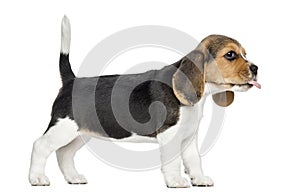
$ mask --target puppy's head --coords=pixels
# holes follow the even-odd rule
[[[253,86],[260,88],[260,84],[257,83],[257,73],[258,67],[246,59],[246,52],[239,42],[231,38],[220,35],[210,35],[201,41],[197,48],[181,60],[180,66],[173,77],[173,88],[176,96],[182,104],[188,105],[192,105],[199,101],[204,93],[204,87],[205,83],[209,83],[220,89],[220,93],[213,93],[213,98],[216,103],[221,106],[228,106],[233,102],[234,96],[234,91],[246,91]]]

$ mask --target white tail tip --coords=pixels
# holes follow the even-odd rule
[[[69,20],[67,16],[65,15],[62,20],[61,27],[61,53],[65,54],[69,54],[70,50],[71,33],[71,28]]]

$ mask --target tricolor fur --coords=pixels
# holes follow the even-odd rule
[[[153,70],[138,74],[114,75],[95,77],[86,77],[82,78],[76,77],[72,71],[69,60],[71,30],[68,18],[64,17],[62,21],[62,32],[61,49],[59,65],[62,82],[62,86],[57,97],[54,102],[49,126],[41,137],[34,142],[32,153],[29,180],[32,185],[49,185],[50,183],[44,172],[47,159],[52,152],[56,151],[59,166],[67,182],[74,184],[82,184],[87,183],[86,178],[78,173],[74,166],[73,158],[77,150],[86,143],[81,140],[80,135],[87,137],[97,137],[111,140],[124,141],[135,139],[142,141],[150,141],[159,143],[161,154],[162,170],[167,187],[189,187],[191,182],[181,176],[180,164],[182,160],[193,186],[213,186],[213,181],[208,177],[204,176],[201,165],[201,159],[198,152],[197,141],[197,126],[195,126],[201,118],[206,97],[212,95],[215,102],[221,106],[228,106],[234,101],[234,91],[245,91],[254,86],[261,88],[257,81],[257,67],[246,59],[245,49],[234,39],[220,35],[211,35],[204,39],[197,48],[178,61],[159,70]]]

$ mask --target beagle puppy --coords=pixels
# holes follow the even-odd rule
[[[52,152],[56,151],[57,160],[60,168],[67,182],[71,184],[87,184],[86,178],[78,173],[74,166],[73,156],[85,143],[80,136],[97,137],[109,140],[130,141],[134,137],[159,144],[161,155],[161,170],[164,176],[165,182],[168,187],[189,187],[190,183],[194,186],[213,186],[213,181],[203,174],[197,143],[197,129],[193,129],[192,124],[201,119],[204,103],[207,96],[212,95],[214,102],[220,106],[226,107],[234,101],[234,91],[246,91],[254,86],[260,88],[257,78],[258,67],[246,59],[246,52],[239,42],[231,38],[220,35],[211,35],[202,40],[196,48],[180,60],[159,70],[153,70],[138,74],[110,75],[95,77],[76,77],[72,71],[69,60],[70,38],[70,24],[66,15],[62,21],[62,33],[60,59],[59,64],[62,86],[53,105],[50,123],[43,135],[34,142],[32,151],[29,175],[30,185],[40,186],[51,185],[44,172],[47,159]],[[186,172],[190,178],[190,182],[181,175],[181,164],[182,160]]]

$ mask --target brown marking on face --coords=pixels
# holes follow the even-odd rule
[[[215,61],[223,78],[225,83],[241,84],[245,84],[246,83],[251,79],[251,75],[248,62],[246,61],[240,56],[240,52],[241,48],[237,45],[232,43],[229,43],[222,49],[218,52],[216,56]],[[230,51],[234,51],[237,55],[237,59],[230,61],[225,58],[224,55]]]
[[[203,40],[202,43],[208,50],[212,58],[207,65],[206,69],[206,81],[215,83],[220,84],[245,84],[252,79],[252,75],[249,66],[248,62],[240,55],[241,51],[245,56],[245,49],[235,40],[225,36],[217,35],[211,35]],[[229,60],[224,57],[226,53],[231,51],[235,52],[237,57],[233,60]]]
[[[221,35],[210,35],[201,41],[195,50],[191,52],[195,54],[192,58],[187,55],[183,60],[177,72],[173,75],[173,79],[172,81],[174,93],[177,98],[182,104],[190,106],[199,101],[204,92],[204,82],[207,82],[219,85],[224,91],[214,95],[213,98],[216,103],[221,106],[228,106],[234,101],[234,93],[231,91],[226,91],[224,90],[229,90],[235,85],[241,85],[246,84],[256,76],[251,73],[249,62],[242,56],[246,56],[246,52],[239,42],[229,37]],[[192,59],[201,58],[201,67]],[[230,52],[234,53],[235,57],[231,58],[226,54]]]

